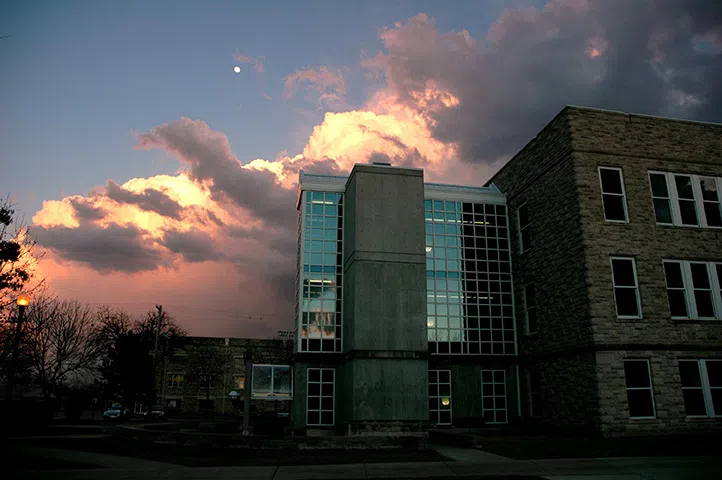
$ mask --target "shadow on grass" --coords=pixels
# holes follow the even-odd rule
[[[135,458],[175,464],[192,467],[217,466],[270,466],[307,465],[322,465],[364,463],[421,462],[445,461],[449,459],[432,450],[421,450],[415,451],[396,449],[381,450],[361,449],[267,450],[258,450],[234,448],[216,448],[201,446],[186,446],[138,441],[130,441],[112,437],[98,439],[37,439],[32,442],[32,446],[66,449]]]

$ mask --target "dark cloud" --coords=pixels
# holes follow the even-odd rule
[[[175,219],[180,219],[183,208],[180,204],[161,191],[150,188],[145,189],[142,193],[136,193],[125,189],[114,181],[110,180],[107,185],[105,195],[112,200],[117,202],[135,205],[143,210],[155,212],[160,215]]]
[[[241,168],[241,164],[232,153],[227,137],[221,133],[211,130],[205,122],[183,118],[152,129],[149,133],[139,134],[137,148],[141,149],[162,148],[176,155],[190,167],[189,177],[198,182],[208,184],[214,198],[227,198],[268,224],[288,225],[295,216],[293,209],[288,207],[295,204],[295,192],[282,188],[273,173],[269,172]]]
[[[107,211],[101,207],[95,207],[83,199],[77,198],[70,199],[70,202],[74,211],[74,215],[77,221],[81,224],[95,222],[102,219],[107,215]]]
[[[220,252],[216,251],[213,238],[208,233],[199,231],[188,231],[168,230],[164,232],[163,239],[161,243],[172,252],[181,255],[183,259],[189,262],[218,261],[224,259],[224,255]]]
[[[102,227],[95,225],[86,225],[78,228],[33,226],[33,237],[42,245],[59,254],[62,258],[84,264],[102,272],[118,271],[129,273],[153,270],[168,263],[168,259],[156,245],[144,237],[143,231],[134,226],[126,225],[111,224],[106,227]]]
[[[615,0],[594,1],[552,0],[542,9],[507,10],[491,27],[486,39],[474,39],[465,31],[443,33],[438,31],[433,20],[422,14],[380,32],[387,52],[365,64],[382,68],[392,89],[408,105],[420,111],[430,119],[435,139],[457,143],[463,160],[487,163],[517,151],[566,104],[571,104],[649,114],[668,115],[711,121],[721,121],[722,72],[722,2],[700,0],[696,1],[650,0],[637,1]],[[431,84],[448,91],[460,100],[457,106],[444,107],[438,102],[419,103],[420,94]],[[706,41],[712,44],[712,52],[695,50],[695,42]]]

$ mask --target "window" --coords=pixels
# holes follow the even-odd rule
[[[631,418],[641,419],[648,418],[656,418],[649,360],[624,360],[624,370],[630,419]]]
[[[264,398],[268,397],[279,398],[291,398],[291,371],[290,366],[284,365],[253,365],[252,386],[252,396],[256,398]]]
[[[529,213],[527,204],[524,204],[518,208],[517,216],[518,218],[519,239],[520,245],[520,252],[523,253],[531,247],[531,234]]]
[[[234,388],[239,391],[240,391],[244,390],[245,386],[245,377],[243,376],[235,376],[234,379]]]
[[[613,285],[617,315],[620,318],[641,318],[641,308],[637,281],[636,266],[633,258],[611,257]]]
[[[491,424],[507,423],[506,392],[506,379],[504,370],[481,370],[482,400],[482,414],[486,423]]]
[[[182,388],[183,384],[184,376],[181,374],[173,373],[168,375],[167,380],[167,384],[166,384],[168,388]]]
[[[722,360],[680,360],[679,364],[681,383],[686,415],[690,417],[722,417]]]
[[[451,370],[429,370],[429,409],[430,421],[442,425],[450,425],[452,422],[451,382],[450,378],[451,374]]]
[[[529,415],[532,417],[542,417],[542,393],[540,373],[538,369],[531,369],[528,373],[529,410]]]
[[[601,187],[604,216],[606,221],[627,223],[628,219],[622,172],[621,168],[605,167],[599,167],[599,171]]]
[[[307,368],[307,412],[306,423],[310,426],[333,426],[335,421],[334,414],[334,398],[335,370],[331,368]]]
[[[658,172],[650,172],[649,177],[656,222],[660,224],[682,226],[697,226],[707,228],[722,228],[722,211],[720,193],[722,186],[722,178],[715,177]]]
[[[722,263],[664,260],[664,268],[670,313],[672,318],[703,319],[717,319],[722,320]]]
[[[533,284],[527,284],[524,288],[525,323],[526,321],[525,330],[528,335],[537,333],[537,314],[536,307],[535,288]]]

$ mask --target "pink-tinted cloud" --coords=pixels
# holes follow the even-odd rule
[[[346,94],[346,88],[344,74],[344,69],[323,66],[316,69],[309,69],[299,70],[289,75],[285,79],[285,87],[283,96],[287,99],[292,97],[298,90],[302,86],[319,95],[318,100],[319,104],[324,105],[333,106],[342,105]]]

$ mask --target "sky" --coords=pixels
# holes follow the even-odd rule
[[[53,293],[97,305],[106,304],[139,313],[160,304],[194,335],[264,337],[292,327],[297,221],[295,205],[298,171],[346,175],[354,164],[384,159],[394,164],[424,168],[426,181],[481,185],[567,104],[722,123],[722,3],[708,0],[369,1],[153,1],[98,2],[90,0],[0,1],[0,38],[0,66],[0,194],[10,195],[44,255],[35,268]]]

